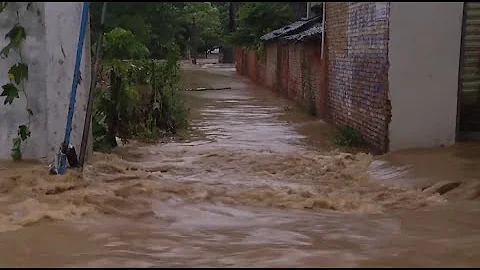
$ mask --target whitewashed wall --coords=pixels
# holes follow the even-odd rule
[[[392,107],[392,119],[389,127],[390,143],[390,151],[407,148],[447,146],[455,142],[457,108],[458,78],[463,7],[463,2],[392,2],[390,11],[389,74],[389,97]]]
[[[28,139],[23,151],[24,159],[38,159],[44,161],[51,161],[64,138],[67,115],[80,26],[83,2],[33,2],[30,10],[26,9],[27,3],[15,2],[9,2],[7,9],[0,13],[0,48],[6,46],[10,40],[2,39],[17,21],[17,10],[20,24],[26,29],[26,39],[21,48],[23,60],[29,67],[29,78],[25,88],[29,105],[33,112],[30,129],[33,135]],[[26,102],[25,97],[21,94],[21,98],[16,100],[10,105],[3,105],[4,98],[0,98],[0,159],[9,159],[13,139],[16,135],[18,125],[27,123]],[[90,32],[88,27],[85,40],[81,68],[82,81],[77,90],[77,94],[71,141],[79,151],[80,146],[91,75],[90,66]],[[10,67],[19,61],[19,53],[13,50],[7,59],[0,59],[0,86],[8,82],[7,72]]]

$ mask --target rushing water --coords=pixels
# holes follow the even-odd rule
[[[0,163],[0,266],[47,266],[216,267],[285,267],[370,266],[443,267],[480,266],[480,203],[476,200],[480,192],[477,145],[431,150],[406,151],[375,158],[366,154],[348,154],[334,149],[329,140],[332,131],[327,124],[296,112],[288,102],[254,86],[245,79],[235,75],[232,68],[212,67],[201,69],[186,70],[188,78],[199,86],[232,86],[232,90],[188,92],[192,116],[192,128],[197,131],[188,140],[151,146],[133,145],[122,147],[113,155],[96,154],[83,175],[71,169],[66,177],[49,176],[45,165],[34,163]]]

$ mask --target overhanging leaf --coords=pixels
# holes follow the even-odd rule
[[[0,12],[2,12],[7,7],[8,3],[9,2],[0,2]]]
[[[11,42],[13,42],[16,46],[20,45],[21,41],[25,39],[26,37],[25,29],[20,25],[16,24],[6,35],[5,38],[10,38]]]
[[[3,48],[0,52],[0,55],[3,55],[5,59],[7,57],[8,57],[9,52],[12,47],[13,47],[12,43],[9,43],[8,45]]]
[[[10,43],[0,51],[0,55],[3,55],[2,54],[6,57],[8,57],[9,51],[14,48],[19,48],[19,47],[21,43],[26,37],[25,29],[21,26],[17,24],[6,34],[5,38],[9,38],[10,39]]]
[[[7,84],[2,86],[3,91],[0,95],[0,97],[2,96],[6,97],[4,103],[5,104],[11,104],[15,98],[19,98],[19,90],[14,84],[10,83]]]
[[[20,140],[25,141],[29,136],[30,138],[31,133],[26,125],[20,125],[18,128],[18,136],[22,139]]]
[[[17,85],[21,83],[22,80],[27,80],[28,78],[28,66],[22,63],[17,63],[17,64],[11,67],[8,73],[8,77],[11,79],[12,77],[13,79]]]
[[[17,137],[13,139],[13,146],[11,149],[11,156],[13,160],[17,161],[22,159],[21,148],[21,138]]]

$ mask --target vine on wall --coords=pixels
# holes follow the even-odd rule
[[[25,110],[28,117],[28,122],[21,124],[17,127],[17,135],[13,140],[13,145],[11,149],[11,158],[16,161],[22,159],[22,151],[21,153],[22,143],[24,142],[31,136],[30,127],[30,119],[33,114],[33,112],[29,105],[27,94],[25,90],[25,84],[28,79],[28,65],[24,63],[21,51],[21,44],[26,38],[26,33],[24,28],[20,23],[18,11],[17,12],[17,22],[12,27],[10,31],[6,34],[5,39],[10,41],[0,52],[0,56],[4,59],[8,58],[11,51],[17,51],[20,61],[10,67],[8,74],[9,82],[1,86],[3,90],[0,97],[5,97],[4,101],[4,105],[10,105],[18,98],[20,98],[20,92],[24,95],[26,102],[26,106]],[[0,12],[4,11],[8,4],[8,2],[0,2]],[[28,10],[32,3],[26,3],[26,7]]]

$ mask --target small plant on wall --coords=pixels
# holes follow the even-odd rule
[[[5,36],[5,39],[9,41],[7,45],[0,50],[0,56],[3,60],[7,58],[13,53],[17,53],[19,57],[19,61],[10,67],[8,73],[8,82],[2,85],[0,96],[4,98],[3,105],[13,105],[16,99],[19,99],[21,94],[25,97],[26,103],[25,113],[27,114],[28,122],[19,124],[17,128],[17,133],[13,140],[11,151],[11,158],[16,161],[22,159],[22,143],[26,141],[31,135],[30,128],[30,120],[33,115],[33,112],[29,105],[27,94],[25,90],[25,85],[28,78],[28,65],[24,63],[21,50],[21,46],[26,37],[25,28],[20,23],[18,11],[16,12],[17,18],[16,22]],[[9,3],[10,2],[0,2],[0,12],[4,11]],[[32,3],[25,3],[28,10]]]

